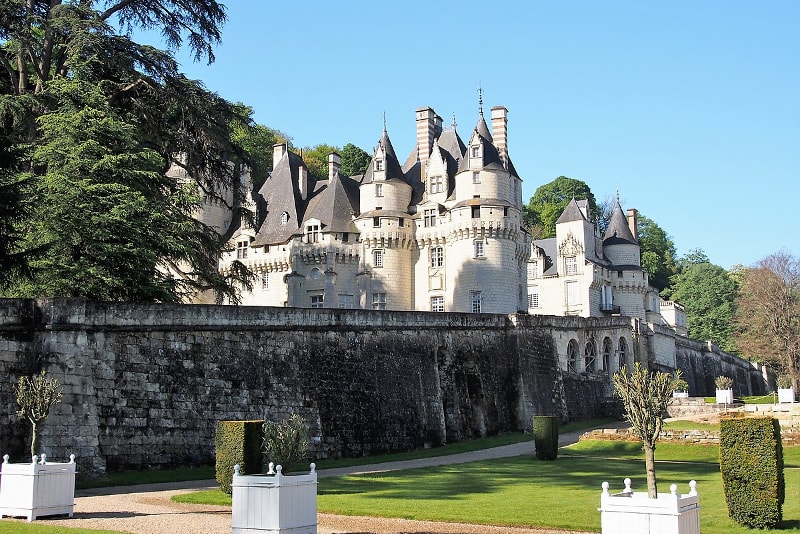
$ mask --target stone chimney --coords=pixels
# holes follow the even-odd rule
[[[638,213],[636,209],[628,209],[627,213],[628,225],[632,235],[633,235],[634,239],[638,242],[637,226],[638,218]]]
[[[298,186],[301,198],[303,199],[307,199],[309,195],[308,191],[309,187],[309,183],[308,174],[307,168],[303,165],[298,167]]]
[[[281,143],[277,144],[274,144],[273,149],[273,171],[277,164],[287,151],[287,147],[286,143]]]
[[[416,110],[417,136],[417,142],[418,154],[421,164],[426,165],[432,149],[434,141],[442,132],[442,118],[436,114],[430,106]]]
[[[507,133],[507,119],[508,109],[502,106],[494,106],[491,110],[492,135],[495,146],[499,153],[500,157],[503,162],[504,167],[508,168]]]
[[[331,182],[339,171],[341,164],[341,158],[339,154],[333,152],[328,155],[328,180]]]

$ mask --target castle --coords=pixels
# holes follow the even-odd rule
[[[281,144],[274,146],[273,172],[258,192],[265,206],[257,229],[243,226],[232,230],[230,251],[220,261],[220,270],[227,271],[233,261],[240,261],[258,275],[254,289],[242,295],[242,304],[296,307],[484,313],[519,313],[584,316],[625,315],[645,321],[666,324],[659,314],[659,299],[640,263],[634,209],[624,215],[618,201],[606,233],[601,236],[594,221],[589,219],[587,202],[572,200],[558,221],[556,238],[532,242],[522,223],[522,183],[508,152],[508,109],[500,106],[491,108],[491,130],[480,106],[478,121],[465,144],[453,125],[443,128],[442,119],[430,106],[416,110],[416,145],[406,160],[400,163],[385,127],[365,174],[345,177],[339,173],[340,156],[329,154],[327,180],[312,182],[302,157]],[[221,211],[205,211],[206,222],[224,229],[229,222]]]

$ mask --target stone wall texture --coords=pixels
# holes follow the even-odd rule
[[[580,339],[599,329],[615,338],[637,336],[629,317],[587,318],[568,317],[221,306],[104,303],[70,299],[0,300],[0,450],[18,461],[26,457],[30,429],[16,417],[12,385],[20,375],[44,369],[64,383],[64,396],[42,427],[42,444],[49,457],[57,460],[75,452],[83,474],[98,474],[110,469],[213,463],[214,428],[218,420],[280,419],[295,411],[308,421],[319,457],[360,456],[425,447],[508,431],[529,429],[533,415],[557,415],[564,421],[604,415],[611,390],[609,373],[571,374],[561,372],[556,339],[573,336]],[[693,378],[699,385],[710,380],[696,372]],[[708,352],[690,358],[718,357]]]

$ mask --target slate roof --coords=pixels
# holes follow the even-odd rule
[[[483,140],[483,159],[480,168],[485,168],[499,170],[505,170],[502,160],[498,151],[493,143],[493,139],[486,123],[482,115],[481,115],[475,128],[473,134],[473,138],[476,134]],[[465,149],[464,154],[459,164],[458,172],[469,170],[469,159]],[[471,136],[470,142],[473,140]]]
[[[288,242],[292,236],[300,232],[307,204],[301,197],[298,185],[299,168],[305,165],[301,157],[288,150],[276,164],[272,172],[258,192],[268,204],[265,218],[251,246],[258,246],[280,244]],[[288,213],[288,220],[286,224],[281,224],[281,217],[284,212]]]
[[[349,177],[343,177],[338,174],[329,182],[324,187],[310,202],[304,220],[315,219],[320,220],[322,232],[346,232],[354,233],[359,232],[353,221],[354,215],[358,213],[359,205],[358,184]]]
[[[627,218],[623,212],[618,199],[617,200],[609,225],[604,235],[603,245],[626,244],[638,244],[629,227]]]
[[[574,197],[573,197],[556,222],[556,224],[575,221],[587,220],[583,213],[580,206]]]
[[[542,250],[545,260],[545,264],[543,267],[543,276],[545,277],[557,275],[557,266],[552,259],[557,257],[557,241],[555,237],[533,241],[534,245]]]
[[[388,136],[388,133],[384,130],[383,134],[379,142],[379,147],[384,147],[386,155],[384,166],[386,181],[395,179],[407,182],[407,180],[397,157],[394,149]],[[374,179],[374,174],[375,158],[374,155],[363,177],[362,184],[367,183],[372,183]]]

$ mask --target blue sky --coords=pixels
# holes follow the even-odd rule
[[[482,86],[485,111],[498,104],[509,109],[509,153],[524,183],[523,196],[526,203],[538,187],[562,174],[588,183],[599,202],[619,191],[624,208],[635,208],[658,223],[673,238],[679,255],[701,247],[713,262],[727,268],[738,263],[749,265],[780,248],[800,255],[800,225],[795,214],[800,197],[800,2],[794,0],[646,1],[506,1],[293,2],[227,0],[228,18],[214,64],[192,63],[186,50],[177,52],[185,73],[229,100],[243,102],[254,108],[256,122],[286,132],[297,146],[356,144],[371,153],[382,132],[384,112],[390,137],[400,158],[408,156],[415,142],[414,109],[431,105],[449,125],[455,115],[461,137],[467,139],[478,118],[477,88]]]

